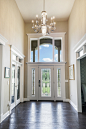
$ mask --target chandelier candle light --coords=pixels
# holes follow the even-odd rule
[[[50,25],[47,24],[48,20],[47,19],[47,14],[45,10],[45,0],[44,0],[43,4],[43,8],[44,12],[43,10],[41,14],[42,15],[41,22],[40,26],[39,24],[38,15],[36,15],[36,23],[34,26],[34,20],[32,20],[33,25],[32,28],[37,34],[41,29],[42,31],[43,36],[47,35],[45,34],[50,34],[50,32],[52,32],[56,29],[55,24],[56,26],[56,22],[54,22],[55,18],[54,15],[52,18],[51,16],[51,21]]]

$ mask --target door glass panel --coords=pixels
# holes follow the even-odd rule
[[[54,61],[57,62],[61,62],[61,40],[55,40],[54,47]]]
[[[18,85],[17,90],[17,101],[20,97],[20,67],[18,65],[17,77],[17,81]]]
[[[57,97],[61,97],[61,69],[57,69]]]
[[[14,103],[14,98],[15,100],[14,96],[15,98],[15,65],[12,65],[12,92],[11,103]]]
[[[40,42],[39,51],[40,55],[39,58],[39,62],[52,62],[53,60],[53,50],[52,39],[44,38],[45,39],[41,39]]]
[[[32,96],[35,96],[35,69],[33,67],[32,72]]]
[[[41,69],[41,96],[44,97],[51,97],[51,69]]]

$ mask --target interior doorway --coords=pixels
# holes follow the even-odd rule
[[[86,56],[84,59],[83,57],[80,61],[80,66],[81,80],[81,93],[82,107],[82,112],[86,112]]]

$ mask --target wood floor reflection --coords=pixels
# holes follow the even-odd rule
[[[10,116],[3,121],[0,125],[0,129],[86,129],[86,116],[85,114],[77,113],[69,103],[57,102],[46,102],[38,101],[40,102],[33,101],[31,102],[27,102],[19,104],[16,108],[14,108]]]

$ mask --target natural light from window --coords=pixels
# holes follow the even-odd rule
[[[53,60],[53,48],[52,44],[47,43],[49,44],[45,43],[41,45],[40,46],[40,60],[38,61],[43,62],[52,62]]]

